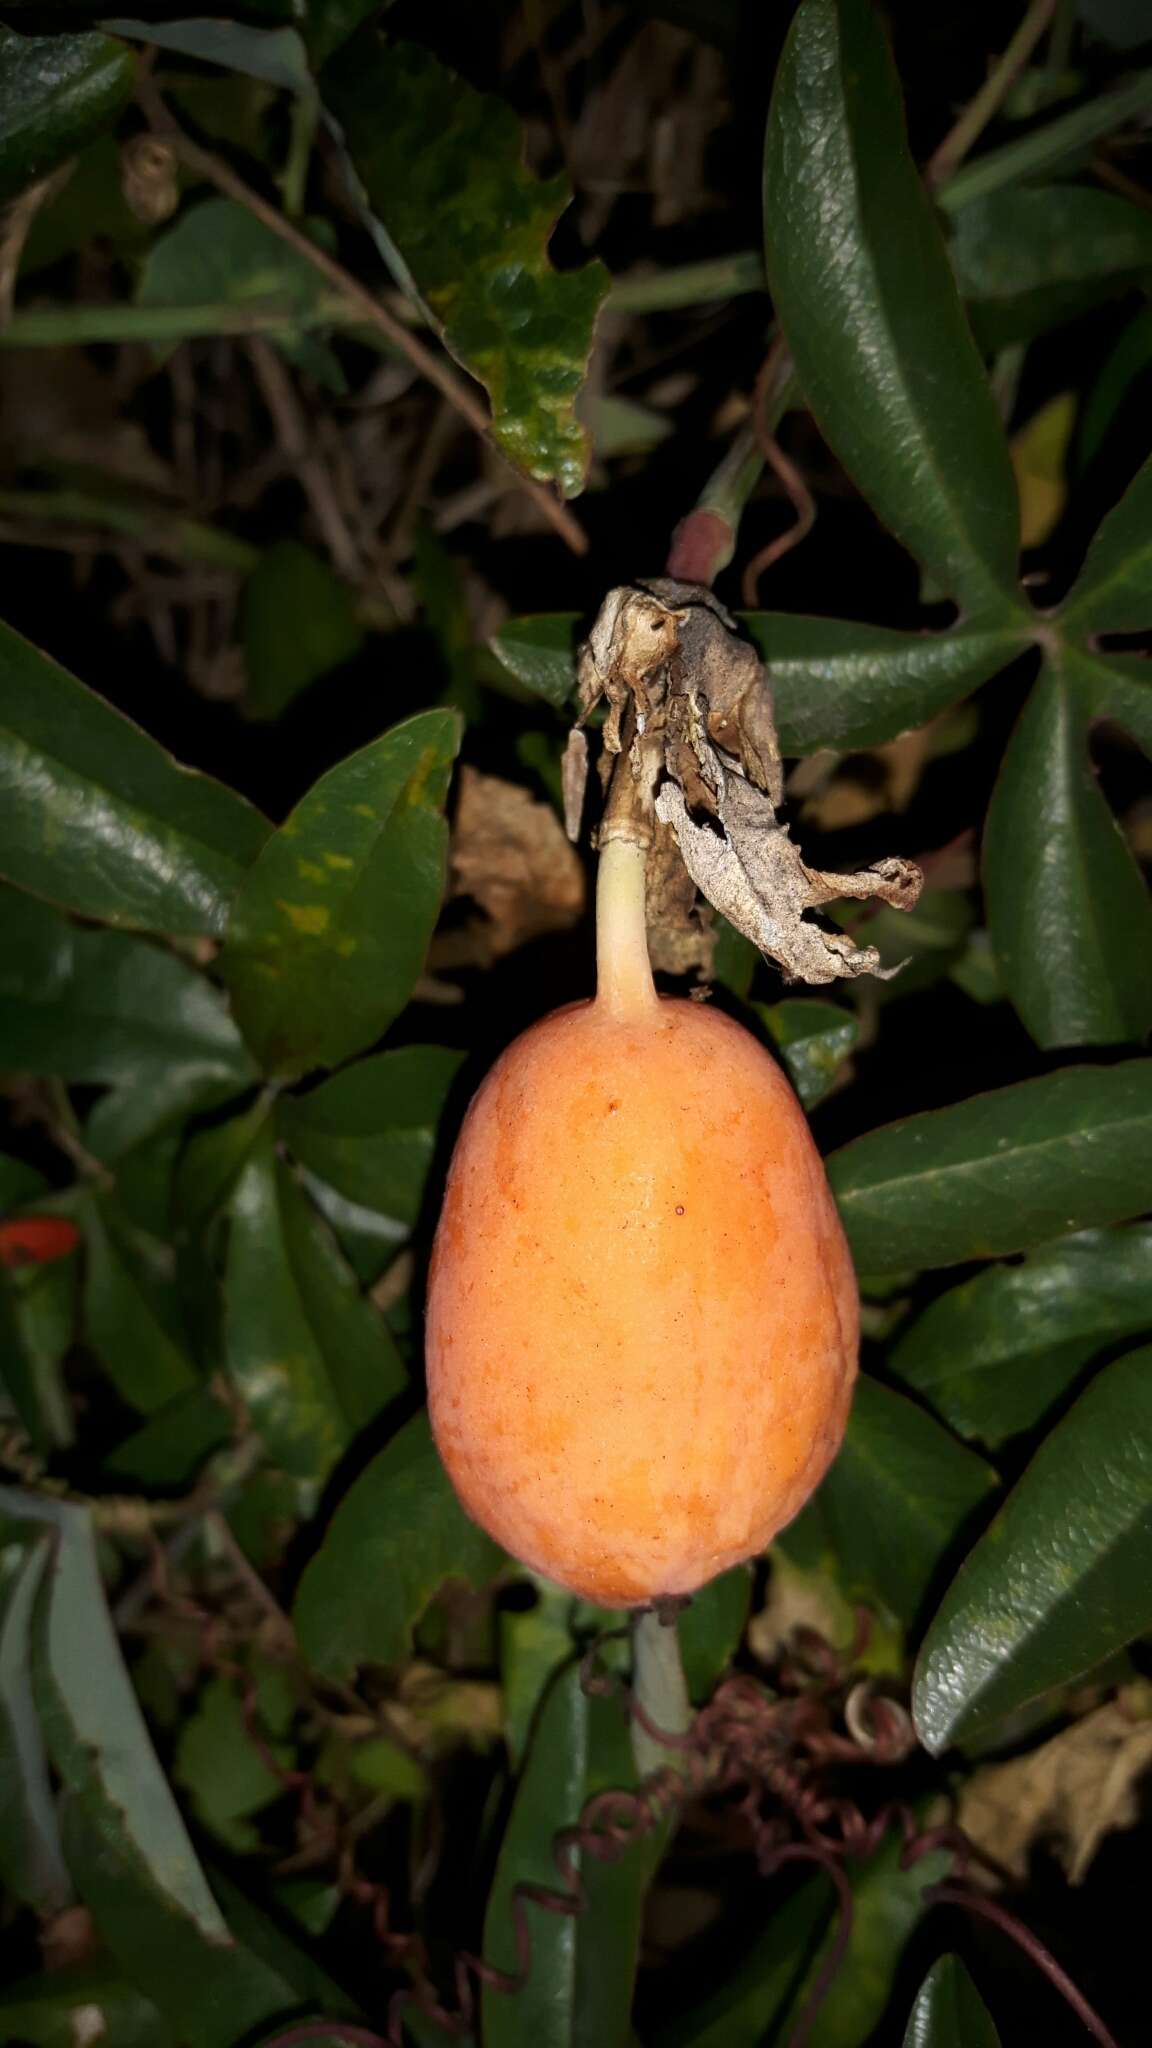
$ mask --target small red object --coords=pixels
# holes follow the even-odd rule
[[[51,1262],[71,1254],[79,1241],[79,1234],[74,1224],[66,1219],[53,1216],[14,1217],[0,1223],[0,1266],[15,1267]]]

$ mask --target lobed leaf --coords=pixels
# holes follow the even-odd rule
[[[887,1361],[890,1369],[925,1399],[959,1432],[995,1447],[1018,1432],[1033,1427],[1102,1345],[1152,1329],[1152,1225],[1136,1224],[1120,1230],[1082,1233],[1043,1248],[1021,1263],[993,1267],[943,1294],[900,1336]]]
[[[1146,1347],[1103,1369],[1042,1446],[949,1588],[928,1630],[916,1668],[913,1703],[916,1725],[928,1749],[937,1754],[952,1742],[986,1732],[1005,1716],[1087,1672],[1152,1625],[1152,1350]]]
[[[557,481],[566,497],[582,490],[588,458],[587,437],[574,409],[585,378],[597,310],[609,287],[608,273],[597,262],[562,274],[551,267],[547,252],[551,232],[572,194],[564,176],[540,182],[525,169],[519,122],[503,101],[479,93],[413,42],[385,46],[368,30],[352,40],[325,72],[322,88],[379,226],[379,236],[434,317],[453,356],[485,385],[491,399],[494,437],[513,461],[536,477]]]
[[[1152,1027],[1152,899],[1089,765],[1087,743],[1091,702],[1077,689],[1077,669],[1051,656],[1027,703],[1004,756],[988,816],[983,852],[989,927],[1000,979],[1033,1038],[1043,1048],[1137,1041]]]
[[[180,766],[154,740],[5,625],[0,625],[0,874],[95,920],[182,935],[222,934],[229,904],[270,827],[242,798],[209,777]]]
[[[463,1513],[435,1449],[425,1411],[418,1413],[373,1458],[342,1497],[319,1550],[304,1573],[293,1613],[303,1652],[318,1675],[339,1679],[350,1678],[361,1664],[395,1665],[409,1653],[414,1626],[443,1583],[453,1578],[477,1585],[492,1577],[501,1559],[496,1546]]]
[[[1152,1060],[1139,1059],[1111,1067],[1072,1067],[879,1128],[830,1155],[828,1172],[859,1270],[871,1276],[945,1265],[1022,1250],[1067,1232],[1124,1220],[1152,1207]]]
[[[264,847],[236,900],[221,963],[241,1029],[267,1074],[293,1076],[320,1065],[335,1065],[376,1041],[410,998],[439,911],[446,870],[447,830],[442,811],[462,724],[454,712],[434,709],[409,718],[320,777]]]
[[[763,168],[768,280],[803,392],[822,430],[883,520],[947,592],[978,616],[1009,619],[1014,612],[1018,526],[1015,484],[995,405],[961,307],[935,217],[908,150],[896,76],[878,17],[868,0],[803,0],[785,45],[774,87]]]

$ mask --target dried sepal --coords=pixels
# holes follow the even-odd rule
[[[791,978],[820,984],[870,973],[885,976],[877,951],[821,927],[809,914],[836,899],[877,897],[899,909],[911,909],[918,897],[922,878],[914,864],[895,857],[848,876],[809,869],[778,813],[783,797],[783,776],[768,678],[761,662],[709,589],[666,579],[611,591],[581,652],[578,675],[582,722],[601,699],[607,700],[602,771],[623,753],[612,779],[611,832],[622,831],[648,845],[658,833],[662,859],[659,895],[677,916],[690,917],[686,898],[666,872],[670,831],[691,881],[708,901]],[[686,932],[685,958],[693,951]]]

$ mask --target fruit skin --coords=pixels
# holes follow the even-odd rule
[[[818,1154],[790,1086],[764,1048],[725,1014],[693,1002],[665,999],[628,1018],[595,1001],[555,1012],[512,1043],[475,1096],[457,1143],[433,1255],[428,1306],[427,1363],[431,1427],[464,1508],[512,1554],[559,1584],[605,1606],[627,1606],[693,1590],[764,1547],[797,1512],[825,1472],[842,1439],[856,1368],[859,1302],[850,1258]]]

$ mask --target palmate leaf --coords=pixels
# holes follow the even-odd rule
[[[596,312],[609,286],[608,274],[597,262],[562,274],[550,265],[546,248],[556,221],[572,195],[565,177],[539,182],[524,167],[519,122],[501,100],[481,95],[414,43],[384,45],[373,31],[362,31],[325,70],[321,87],[371,207],[379,238],[402,277],[405,273],[441,329],[446,345],[459,362],[485,385],[492,403],[494,436],[510,458],[534,476],[558,482],[567,497],[583,488],[588,441],[574,409],[586,372]]]
[[[1108,693],[1084,684],[1080,662],[1051,654],[1005,752],[987,821],[983,859],[989,927],[1001,981],[1034,1039],[1042,1048],[1139,1041],[1152,1024],[1152,899],[1096,781],[1088,757],[1088,725]]]
[[[917,1726],[925,1745],[936,1754],[954,1741],[989,1730],[1004,1716],[1087,1672],[1152,1625],[1152,1351],[1145,1348],[1104,1368],[1041,1447],[985,1535],[967,1557],[930,1625],[917,1666],[912,1702]]]
[[[1152,457],[1143,465],[1124,495],[1102,523],[1088,551],[1081,573],[1061,611],[1063,625],[1077,634],[1101,632],[1136,632],[1152,626]]]
[[[911,633],[865,623],[784,613],[737,613],[768,666],[782,753],[802,756],[822,747],[864,747],[881,743],[929,720],[976,689],[1023,652],[1032,637],[1026,620],[988,627],[961,626],[945,634]],[[509,621],[491,641],[493,654],[518,681],[560,710],[569,705],[575,686],[575,651],[582,623],[578,614],[542,614]]]
[[[1019,533],[1016,492],[1003,431],[960,301],[934,214],[908,150],[897,82],[878,14],[868,0],[802,0],[777,72],[765,151],[764,206],[768,279],[802,390],[822,430],[881,518],[948,592],[972,615],[1008,619],[1020,609],[1014,593]]]

